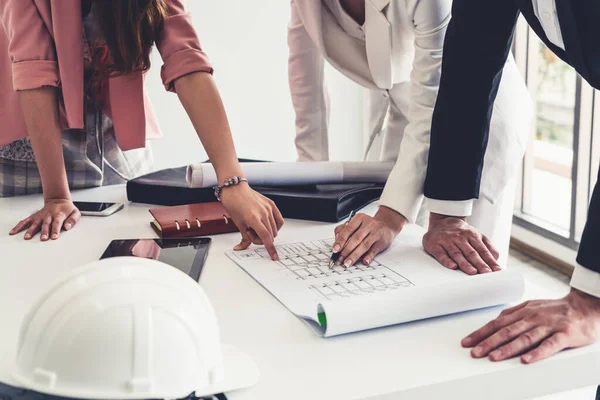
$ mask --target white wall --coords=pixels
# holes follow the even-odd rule
[[[290,98],[287,80],[287,57],[288,53],[286,32],[289,15],[289,0],[263,0],[254,3],[246,0],[211,1],[189,0],[187,6],[192,15],[203,48],[209,56],[215,68],[215,78],[224,101],[232,129],[239,157],[273,160],[292,161],[297,157],[294,146],[294,114]],[[161,62],[159,54],[156,50],[153,55],[153,66],[146,82],[165,137],[153,142],[157,168],[177,166],[205,159],[205,154],[187,117],[175,94],[165,92],[159,77]],[[331,99],[330,153],[332,159],[356,160],[361,158],[363,149],[362,90],[336,71],[328,69],[327,76]]]

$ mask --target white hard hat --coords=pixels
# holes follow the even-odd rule
[[[249,356],[230,347],[221,346],[217,321],[213,308],[200,285],[184,273],[159,261],[130,257],[120,257],[98,261],[76,270],[50,289],[31,309],[22,323],[17,354],[13,367],[13,377],[22,386],[28,389],[57,396],[94,399],[112,399],[183,398],[194,392],[200,397],[254,385],[258,379],[258,369]]]

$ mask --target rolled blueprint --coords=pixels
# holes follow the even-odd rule
[[[263,163],[241,163],[244,175],[252,186],[283,186],[306,185],[342,183],[385,183],[395,163],[391,162],[267,162]],[[188,165],[186,177],[189,188],[205,188],[212,187],[218,184],[216,174],[212,164],[208,163]]]
[[[503,271],[473,276],[467,279],[430,286],[413,287],[405,290],[386,291],[369,296],[359,296],[333,301],[325,301],[320,304],[318,311],[326,315],[327,323],[323,333],[327,337],[435,317],[510,303],[521,299],[525,290],[525,281],[519,273],[511,271]]]

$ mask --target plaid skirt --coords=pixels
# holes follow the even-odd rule
[[[62,139],[65,165],[70,189],[73,190],[125,183],[129,179],[151,172],[153,168],[153,159],[150,147],[123,152],[119,147],[116,140],[112,121],[95,108],[92,102],[86,99],[86,126],[84,131],[78,130],[68,130],[62,132]],[[0,152],[0,198],[42,193],[42,184],[37,164],[33,156],[25,157],[7,157],[5,152]],[[29,140],[25,139],[19,144],[21,148],[30,146]],[[28,151],[18,151],[23,155]]]

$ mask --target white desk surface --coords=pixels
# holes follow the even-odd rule
[[[517,359],[494,364],[486,359],[474,361],[459,343],[461,338],[497,315],[499,307],[327,339],[319,338],[308,326],[293,315],[256,282],[224,255],[224,251],[233,247],[239,241],[236,234],[214,236],[209,257],[200,281],[216,309],[224,343],[232,344],[249,353],[259,365],[261,376],[259,384],[253,388],[228,394],[230,400],[269,399],[303,400],[394,399],[525,399],[600,383],[600,345],[565,352],[549,360],[528,366],[522,365]],[[15,351],[20,323],[26,311],[39,295],[50,287],[52,282],[75,267],[98,259],[111,239],[156,237],[149,225],[150,217],[147,205],[127,204],[124,210],[108,218],[85,217],[73,231],[66,233],[56,242],[41,243],[38,238],[26,243],[21,236],[9,237],[7,233],[16,222],[41,205],[41,196],[0,200],[0,360],[12,357]],[[101,201],[126,201],[123,186],[84,191],[73,194],[76,200]],[[315,223],[289,220],[277,239],[282,243],[294,241],[295,230],[314,228]],[[548,295],[534,285],[528,284],[527,297],[543,297]],[[12,383],[6,370],[0,368],[0,382]],[[325,235],[334,225],[322,224]]]

